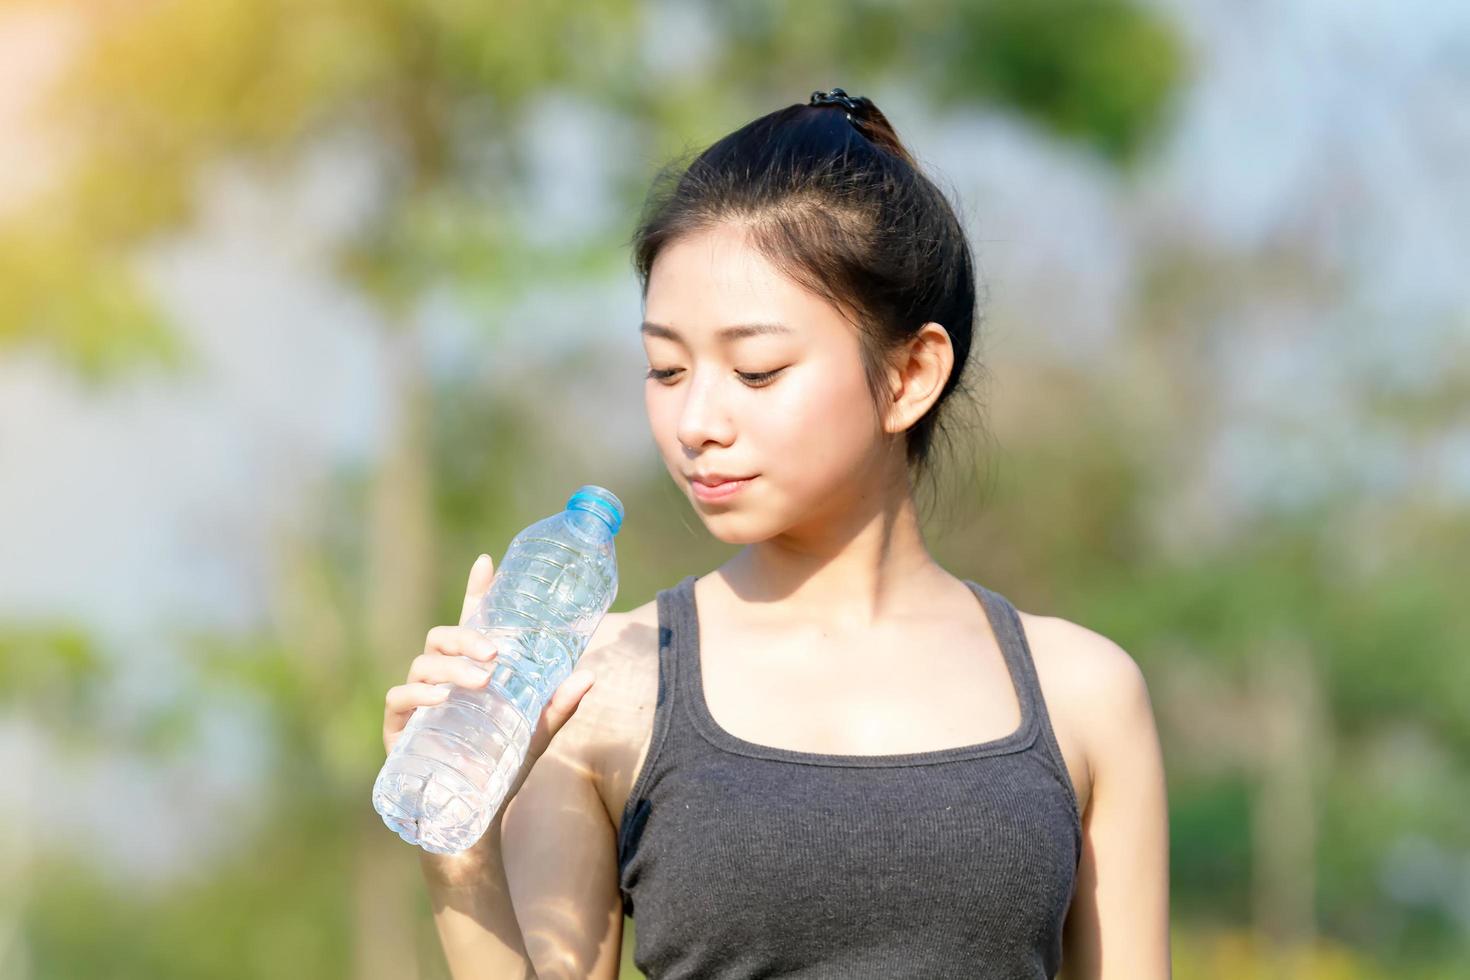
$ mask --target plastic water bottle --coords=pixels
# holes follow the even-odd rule
[[[407,841],[435,853],[457,853],[471,847],[487,830],[524,760],[540,712],[556,687],[569,675],[617,593],[618,579],[614,541],[625,514],[620,500],[608,490],[588,484],[572,494],[564,511],[528,526],[512,540],[482,602],[467,623],[497,642],[490,681],[480,690],[452,685],[446,701],[416,708],[374,782],[373,805],[387,825]]]

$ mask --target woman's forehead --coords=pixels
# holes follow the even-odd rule
[[[720,300],[738,303],[778,300],[788,280],[740,235],[726,231],[710,231],[675,240],[662,250],[650,271],[649,301],[678,302],[688,299],[691,294],[708,295],[713,291]]]
[[[651,271],[645,302],[645,335],[673,339],[697,338],[724,343],[756,336],[808,337],[843,324],[840,314],[829,302],[785,276],[739,235],[728,231],[711,231],[674,242],[662,250]]]

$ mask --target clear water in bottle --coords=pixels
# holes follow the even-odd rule
[[[445,702],[416,708],[374,782],[373,805],[386,824],[405,840],[434,853],[459,853],[479,840],[502,805],[510,782],[522,766],[539,714],[555,688],[571,673],[591,636],[616,596],[618,584],[614,539],[623,521],[623,505],[611,491],[590,484],[574,492],[564,511],[528,526],[512,540],[478,609],[467,623],[497,642],[489,683],[479,690],[452,686]]]

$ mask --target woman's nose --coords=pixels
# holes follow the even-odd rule
[[[680,412],[677,435],[683,446],[696,451],[710,441],[728,445],[733,429],[729,413],[723,402],[718,378],[710,374],[692,377],[685,389],[685,396]]]

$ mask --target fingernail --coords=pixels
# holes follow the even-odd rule
[[[489,555],[482,553],[476,560],[475,565],[477,568],[482,566],[489,561]]]

